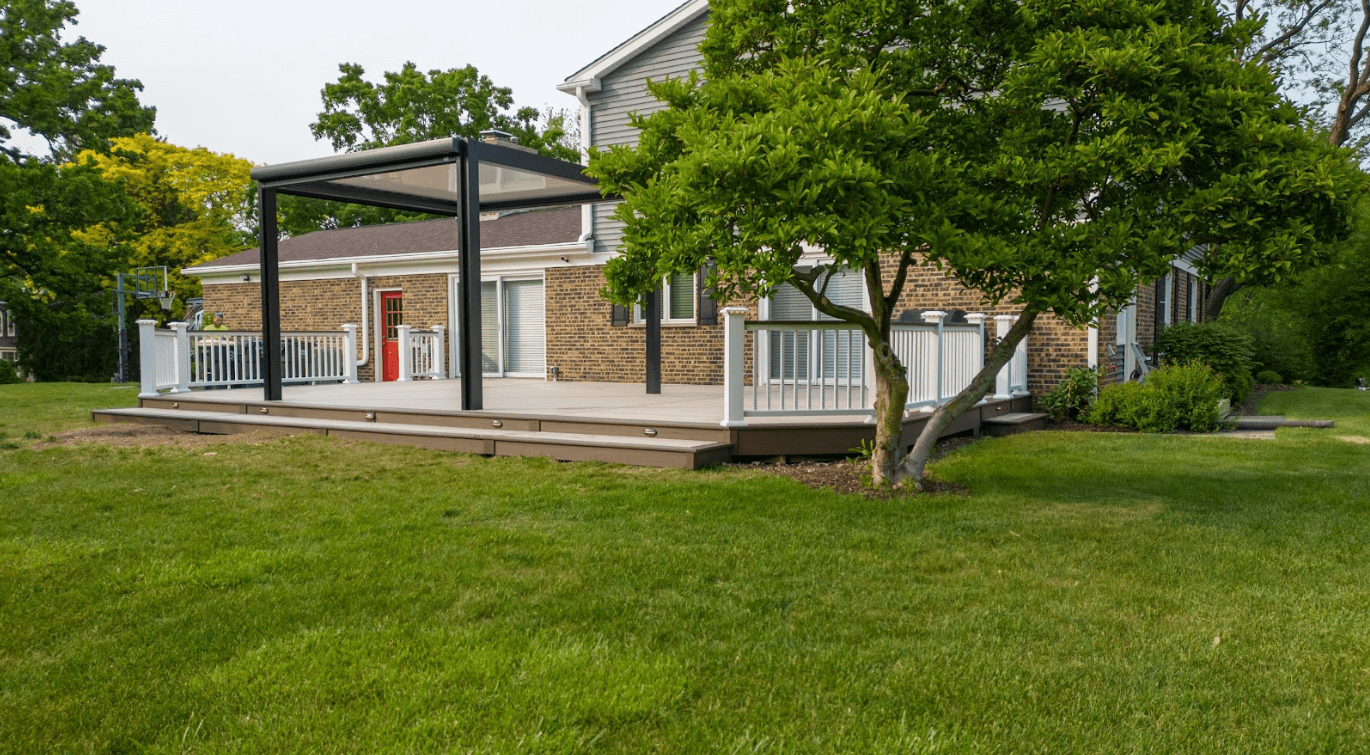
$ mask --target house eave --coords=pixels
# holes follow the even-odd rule
[[[341,257],[280,262],[281,271],[323,271],[341,268],[350,269],[353,264],[380,267],[398,266],[417,263],[456,262],[460,253],[454,250],[419,253]],[[523,257],[530,258],[561,256],[589,257],[585,244],[572,241],[562,243],[485,249],[481,251],[482,262],[495,262]],[[260,273],[260,265],[256,263],[207,267],[193,266],[181,269],[181,274],[200,277],[204,281]]]
[[[582,86],[586,91],[598,91],[599,80],[650,47],[708,11],[708,0],[689,0],[653,24],[569,77],[556,88],[572,95]]]

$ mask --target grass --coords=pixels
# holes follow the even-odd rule
[[[205,448],[28,447],[0,454],[0,749],[6,752],[725,752],[768,753],[1359,752],[1370,735],[1370,519],[1370,448],[1305,431],[1270,441],[1178,436],[1044,433],[984,441],[954,452],[934,468],[940,478],[971,486],[973,495],[884,502],[817,492],[762,472],[733,469],[694,473],[522,459],[490,459],[306,437]],[[1345,412],[1348,424],[1365,419],[1360,397],[1309,391],[1279,395],[1282,411]]]
[[[1370,391],[1362,391],[1320,388],[1305,388],[1298,391],[1270,393],[1261,403],[1261,411],[1266,414],[1284,415],[1291,419],[1311,420],[1320,419],[1334,419],[1337,427],[1331,432],[1302,428],[1283,428],[1277,431],[1281,437],[1315,439],[1330,436],[1354,436],[1370,440]]]
[[[36,383],[32,384],[0,385],[0,447],[7,441],[14,445],[21,440],[38,440],[55,433],[92,426],[89,414],[91,409],[137,406],[137,385],[84,384],[80,383]]]

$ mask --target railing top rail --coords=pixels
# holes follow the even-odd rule
[[[826,320],[819,321],[803,320],[760,320],[756,321],[746,321],[744,325],[746,330],[859,330],[860,326],[849,322]]]
[[[214,337],[231,337],[235,336],[262,337],[262,333],[258,331],[213,331],[200,330],[187,332],[191,335]],[[289,331],[281,333],[282,337],[313,336],[320,336],[339,337],[345,334],[341,329],[337,331]],[[156,332],[173,333],[169,330],[160,330]]]
[[[936,323],[929,323],[925,322],[921,323],[899,322],[892,322],[893,329],[898,330],[908,330],[935,329]],[[980,326],[976,324],[965,322],[947,322],[943,321],[942,325],[944,329],[961,328],[972,330],[977,330]]]

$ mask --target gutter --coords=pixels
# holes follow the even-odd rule
[[[360,264],[353,262],[351,266],[351,273],[360,280],[361,298],[361,341],[363,349],[361,358],[356,362],[358,368],[365,366],[369,361],[369,348],[370,344],[369,331],[369,278],[360,269]]]
[[[589,151],[593,143],[591,112],[591,104],[587,96],[587,85],[576,85],[575,90],[575,95],[581,106],[581,122],[580,135],[582,162],[588,166]],[[582,233],[576,242],[584,244],[587,253],[593,253],[595,245],[593,205],[589,203],[582,205]],[[594,79],[595,89],[599,83]]]

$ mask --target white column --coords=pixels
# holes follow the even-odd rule
[[[175,335],[176,385],[171,391],[175,393],[189,392],[190,388],[189,384],[191,375],[191,367],[190,340],[187,332],[188,324],[184,322],[174,322],[169,324]]]
[[[431,328],[435,336],[432,359],[433,363],[432,368],[434,372],[433,379],[446,379],[446,366],[444,354],[445,336],[446,327],[439,325],[435,325]]]
[[[978,375],[985,365],[986,335],[985,322],[988,316],[983,313],[970,313],[965,316],[969,323],[976,326],[978,331],[978,341],[976,358],[971,376]],[[984,404],[986,399],[982,396],[978,403]]]
[[[344,333],[344,353],[342,357],[344,378],[346,383],[358,383],[358,364],[357,351],[358,325],[349,323],[341,326]]]
[[[1016,358],[1016,353],[1000,370],[996,377],[996,386],[994,398],[998,400],[1006,400],[1012,398],[1010,381],[1013,364]],[[996,336],[999,341],[1003,340],[1007,335],[1015,318],[1010,315],[995,315]]]
[[[146,398],[157,397],[156,334],[156,320],[138,320],[140,364],[140,380],[141,386],[139,398]]]
[[[744,426],[745,354],[745,317],[748,311],[745,307],[727,307],[722,310],[724,317],[725,352],[724,377],[724,415],[721,424],[726,427]]]
[[[947,315],[945,311],[927,311],[922,313],[922,318],[924,322],[935,326],[936,350],[935,387],[936,405],[940,406],[944,401],[943,388],[943,378],[945,354],[945,346],[943,326],[943,322]]]
[[[397,381],[412,381],[412,346],[410,334],[412,326],[406,324],[397,326],[398,374]]]
[[[1013,360],[1016,365],[1015,372],[1015,382],[1012,393],[1014,397],[1021,397],[1029,395],[1027,388],[1027,381],[1028,355],[1027,351],[1028,343],[1028,334],[1025,334],[1017,346]],[[1017,315],[1012,318],[1015,323],[1020,319]]]

